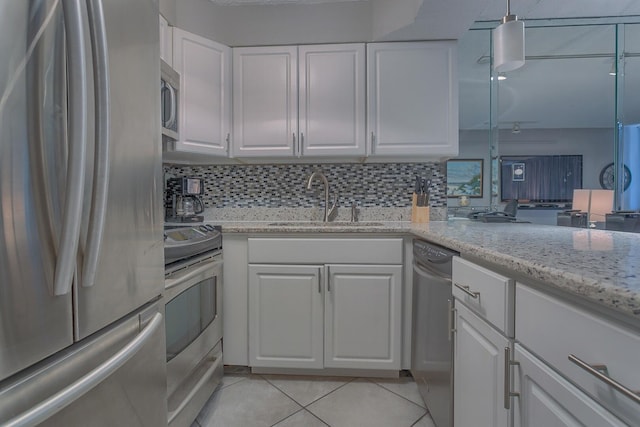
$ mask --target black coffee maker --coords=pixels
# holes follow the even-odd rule
[[[167,182],[167,193],[170,198],[170,202],[167,211],[166,222],[203,222],[203,215],[199,215],[204,211],[204,205],[200,196],[205,193],[202,178],[188,177],[180,177],[178,178],[170,178]]]

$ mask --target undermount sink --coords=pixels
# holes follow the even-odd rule
[[[279,226],[302,227],[316,227],[320,226],[333,227],[345,227],[343,226],[354,227],[381,226],[385,224],[378,222],[356,222],[340,221],[334,222],[312,221],[290,221],[286,222],[276,222],[267,224],[270,226]]]

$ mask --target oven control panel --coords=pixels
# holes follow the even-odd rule
[[[199,224],[201,225],[181,226],[166,226],[164,232],[164,243],[165,265],[174,262],[211,251],[220,250],[222,247],[222,236],[220,227],[207,224]]]

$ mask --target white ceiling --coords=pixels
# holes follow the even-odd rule
[[[563,18],[598,17],[640,15],[640,1],[636,0],[511,0],[511,13],[516,15],[523,20],[530,19]],[[500,19],[506,13],[506,0],[490,0],[488,5],[478,18],[477,21]]]
[[[214,4],[221,5],[233,6],[252,5],[283,5],[300,4],[304,5],[307,4],[330,3],[346,2],[359,1],[369,1],[367,0],[211,0]]]
[[[567,29],[527,28],[526,56],[542,56],[600,54],[604,56],[578,59],[528,59],[524,67],[508,74],[508,81],[500,83],[498,116],[501,127],[508,128],[518,121],[522,128],[563,128],[612,127],[615,79],[608,75],[615,51],[615,31],[611,28],[586,26]],[[211,0],[214,4],[229,6],[307,5],[323,3],[328,7],[333,3],[356,2],[362,4],[370,3],[377,10],[385,27],[379,34],[374,34],[374,40],[397,40],[455,38],[460,39],[459,48],[460,57],[459,66],[461,107],[460,128],[465,129],[486,129],[488,118],[487,104],[489,67],[487,61],[477,61],[489,54],[488,32],[467,30],[476,21],[496,21],[506,14],[506,0]],[[525,21],[535,19],[640,16],[640,0],[511,0],[511,13]],[[627,78],[626,93],[640,93],[640,56],[626,59],[627,76],[635,76],[634,80]],[[636,119],[640,121],[640,97],[626,97],[625,104]],[[398,11],[412,12],[404,15],[395,28],[393,18]],[[640,41],[640,24],[631,37]],[[640,45],[636,42],[633,53],[640,53]]]
[[[636,0],[511,0],[511,12],[523,19],[568,18],[583,17],[619,16],[640,15],[640,1]],[[372,0],[211,0],[214,4],[221,5],[239,6],[246,5],[265,5],[302,4],[333,3],[363,1],[374,1]],[[506,11],[506,0],[489,0],[487,6],[479,15],[476,21],[497,20],[504,16]],[[423,7],[431,9],[437,6],[438,10],[449,7],[454,11],[461,11],[459,3],[445,0],[423,0]],[[467,0],[470,4],[475,3],[479,0]],[[400,0],[381,0],[385,1],[402,1]]]

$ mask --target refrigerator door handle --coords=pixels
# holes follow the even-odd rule
[[[32,426],[44,421],[66,407],[98,385],[123,365],[137,353],[163,323],[163,317],[161,313],[156,313],[139,334],[120,350],[105,362],[74,383],[28,410],[7,422],[3,427],[13,427]]]
[[[102,0],[87,0],[93,58],[95,101],[96,132],[95,139],[95,162],[90,220],[83,266],[83,276],[81,281],[82,287],[91,287],[95,282],[96,270],[103,240],[109,184],[110,156],[110,86],[107,37]]]
[[[69,162],[67,172],[64,211],[61,237],[58,249],[54,280],[54,295],[58,296],[68,294],[71,288],[79,242],[83,199],[83,187],[85,171],[85,141],[87,134],[87,79],[82,6],[81,0],[62,1],[63,13],[65,22],[68,62],[69,100]]]

